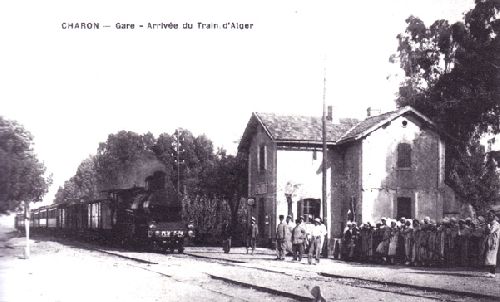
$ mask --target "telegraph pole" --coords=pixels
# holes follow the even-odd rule
[[[25,201],[24,204],[24,220],[26,239],[26,244],[24,253],[25,259],[29,259],[30,257],[30,250],[29,237],[30,217],[29,205],[29,201]]]
[[[180,158],[181,138],[182,130],[179,129],[181,128],[176,129],[174,136],[175,140],[173,144],[176,152],[175,156],[176,160],[177,174],[177,192],[180,198],[181,193],[180,188],[180,166],[181,162]]]
[[[326,63],[325,61],[324,74],[323,101],[322,124],[322,207],[323,221],[327,227],[327,231],[325,243],[326,255],[328,255],[328,242],[329,238],[330,226],[327,219],[328,215],[327,210],[327,166],[326,168],[327,163],[326,159],[327,157],[326,134]]]

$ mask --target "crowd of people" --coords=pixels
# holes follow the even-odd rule
[[[292,255],[292,261],[297,261],[301,262],[304,254],[307,254],[309,264],[315,264],[319,263],[321,253],[323,249],[327,232],[326,226],[320,218],[313,219],[312,215],[300,217],[293,222],[292,216],[288,215],[285,220],[284,215],[279,215],[279,223],[276,229],[276,246],[277,260],[285,260],[286,255]],[[246,249],[248,253],[254,254],[257,239],[259,232],[256,222],[256,218],[252,217],[250,227],[248,228]],[[228,250],[224,247],[224,251]]]
[[[488,277],[494,277],[499,246],[500,224],[494,212],[490,211],[485,218],[480,215],[477,219],[465,218],[467,219],[445,218],[438,222],[434,221],[427,217],[422,220],[402,218],[398,220],[383,217],[374,226],[370,223],[358,224],[349,220],[343,233],[341,248],[342,260],[414,266],[443,266],[482,267],[486,265],[489,269]],[[309,264],[315,264],[320,262],[320,256],[324,248],[327,229],[320,217],[313,219],[311,215],[300,217],[293,222],[291,215],[287,216],[285,221],[284,215],[279,215],[279,223],[276,229],[276,246],[277,260],[284,260],[286,255],[292,255],[292,261],[301,262],[303,255],[307,254]],[[259,232],[256,220],[252,216],[247,235],[247,253],[254,253]],[[223,230],[223,236],[225,236],[224,251],[229,252],[231,239],[226,226]]]
[[[494,211],[489,211],[486,219],[480,216],[476,219],[468,219],[445,218],[438,222],[431,220],[428,216],[421,220],[400,218],[399,220],[382,218],[374,225],[367,223],[359,225],[354,222],[348,222],[343,234],[342,255],[344,259],[354,261],[361,261],[392,264],[400,264],[416,266],[444,266],[481,267],[485,265],[490,267],[489,277],[494,276],[500,235],[500,225]]]

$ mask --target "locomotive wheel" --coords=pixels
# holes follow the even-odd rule
[[[174,253],[174,248],[169,248],[169,252],[172,253]]]

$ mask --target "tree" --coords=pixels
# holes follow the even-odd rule
[[[71,179],[76,187],[78,197],[84,197],[90,199],[95,199],[99,197],[99,190],[97,168],[96,170],[97,163],[97,159],[95,156],[91,156],[84,160],[79,166],[75,175]]]
[[[156,159],[153,149],[155,140],[151,133],[142,135],[129,131],[121,131],[116,134],[110,134],[106,142],[99,145],[95,162],[95,168],[97,175],[99,187],[103,189],[129,187],[145,180],[141,172],[150,167],[151,162]]]
[[[396,104],[400,107],[410,105],[431,118],[448,134],[448,142],[446,163],[447,179],[463,199],[479,206],[484,202],[486,191],[492,190],[485,187],[478,187],[473,184],[485,181],[484,176],[477,169],[484,169],[487,159],[484,152],[478,152],[477,144],[480,136],[486,132],[500,133],[500,34],[500,21],[497,16],[500,9],[500,0],[476,0],[475,7],[464,16],[464,20],[451,25],[445,20],[437,20],[429,28],[418,18],[411,16],[406,20],[407,26],[405,32],[397,36],[399,43],[398,52],[389,59],[399,63],[405,74],[405,78],[401,84]],[[498,178],[493,177],[487,181],[498,182]],[[482,190],[481,194],[471,193],[476,190]]]
[[[238,221],[242,197],[247,197],[247,161],[243,158],[242,154],[238,154],[238,156],[227,155],[225,150],[219,149],[216,155],[217,160],[211,168],[205,172],[202,178],[203,180],[203,186],[208,194],[224,200],[227,204],[230,210],[232,227],[235,227]]]
[[[234,230],[239,226],[238,222],[244,218],[244,206],[241,202],[241,197],[246,196],[247,184],[246,161],[238,156],[227,155],[225,150],[219,148],[215,154],[212,141],[204,135],[196,136],[186,129],[178,129],[175,134],[161,133],[156,140],[151,133],[141,135],[128,131],[123,131],[109,135],[107,141],[99,144],[97,154],[82,161],[75,174],[61,186],[56,194],[55,203],[61,203],[69,199],[86,197],[91,199],[97,197],[98,192],[104,189],[119,188],[129,188],[143,181],[146,176],[141,170],[151,172],[158,169],[166,173],[165,186],[170,189],[176,188],[178,180],[180,189],[178,195],[182,200],[184,221],[195,221],[199,231],[208,234],[217,234],[222,219],[231,219]]]
[[[452,171],[451,178],[455,184],[454,188],[457,194],[472,205],[477,210],[484,211],[489,205],[500,201],[500,186],[499,175],[497,171],[497,166],[493,158],[490,154],[485,152],[485,148],[480,144],[479,140],[474,140],[467,148],[466,152],[464,152],[452,159],[454,168]]]
[[[51,177],[45,177],[46,168],[37,158],[33,150],[33,136],[21,125],[14,121],[7,120],[0,116],[0,172],[0,209],[0,213],[4,213],[18,208],[21,202],[34,202],[41,201],[42,197],[46,193],[51,182]]]
[[[500,113],[500,84],[500,22],[497,18],[500,2],[492,0],[477,0],[475,8],[466,14],[464,21],[449,25],[446,20],[437,20],[428,29],[421,20],[412,16],[408,18],[406,31],[397,37],[399,41],[398,53],[391,57],[392,61],[399,59],[400,65],[406,74],[401,86],[397,104],[401,106],[410,105],[432,118],[442,126],[447,133],[466,144],[475,134],[490,131],[498,133],[500,129],[498,117]]]

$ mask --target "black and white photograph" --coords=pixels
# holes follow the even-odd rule
[[[0,1],[0,302],[36,302],[294,301],[500,301],[500,138],[500,0],[448,0],[266,1],[192,0],[184,1],[90,0]]]

